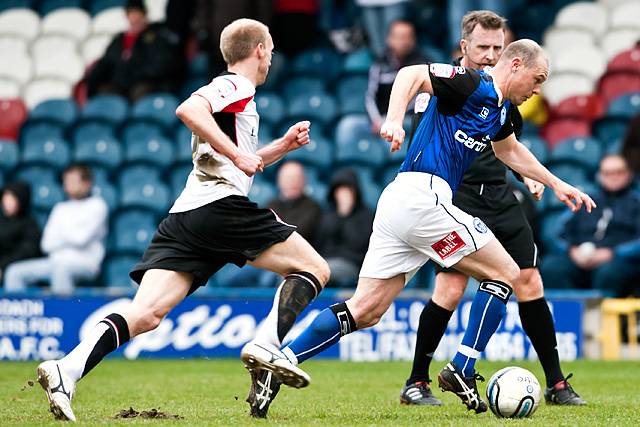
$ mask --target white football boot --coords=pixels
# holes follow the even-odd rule
[[[302,388],[308,386],[310,382],[310,376],[292,363],[286,357],[277,347],[269,344],[259,344],[251,341],[242,348],[241,354],[241,358],[244,363],[245,368],[249,370],[265,370],[270,371],[285,385],[296,388]]]
[[[49,402],[50,410],[54,415],[56,419],[63,420],[69,420],[75,422],[76,418],[72,409],[71,404],[75,391],[75,383],[60,369],[58,361],[53,360],[51,361],[46,361],[40,364],[37,369],[38,381],[46,393]]]

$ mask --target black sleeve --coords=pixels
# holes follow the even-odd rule
[[[433,63],[429,65],[429,74],[433,90],[434,96],[438,97],[438,111],[443,114],[448,115],[454,115],[461,111],[467,99],[476,89],[480,82],[480,75],[474,70],[459,66],[455,66],[448,64]]]
[[[520,139],[522,134],[523,128],[523,119],[518,109],[515,105],[511,104],[510,106],[509,115],[513,130],[517,139]]]
[[[504,124],[500,129],[496,135],[494,136],[493,141],[500,141],[506,138],[513,133],[514,133],[514,128],[512,123],[511,120],[506,120]]]

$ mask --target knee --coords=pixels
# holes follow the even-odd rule
[[[501,272],[501,279],[514,288],[520,277],[520,269],[513,259],[509,261],[503,268]]]
[[[139,308],[141,307],[134,307],[132,311],[136,312],[138,315],[134,317],[134,323],[129,325],[130,330],[133,331],[132,337],[146,332],[151,331],[157,328],[168,312],[168,311],[151,307]]]
[[[521,270],[519,279],[515,283],[517,284],[514,288],[518,301],[523,302],[529,301],[541,298],[544,294],[542,278],[538,270],[534,268],[527,268]]]
[[[464,295],[468,278],[462,275],[445,273],[440,273],[436,279],[436,283],[432,297],[432,300],[441,307],[451,311],[455,310]]]

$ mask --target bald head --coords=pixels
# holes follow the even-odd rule
[[[545,63],[548,67],[548,59],[543,49],[535,41],[528,39],[523,39],[512,42],[508,45],[504,51],[498,64],[510,62],[512,59],[517,57],[521,59],[522,65],[529,67],[536,65],[541,61]]]
[[[302,196],[304,191],[305,181],[304,168],[299,162],[289,161],[282,165],[278,171],[277,182],[280,192],[281,197],[286,200],[295,200]]]

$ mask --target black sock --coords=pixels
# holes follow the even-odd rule
[[[523,329],[530,339],[539,359],[545,373],[547,387],[551,387],[564,378],[560,365],[557,349],[557,344],[553,319],[545,298],[543,297],[535,300],[524,302],[519,302],[519,312]]]
[[[416,340],[416,344],[412,370],[409,378],[406,383],[408,385],[419,381],[430,382],[429,369],[432,358],[435,351],[446,330],[449,321],[453,312],[439,306],[431,299],[424,308],[420,316]]]
[[[306,272],[296,272],[286,276],[279,290],[279,300],[277,318],[277,332],[280,343],[292,327],[295,322],[297,317],[321,291],[322,287],[319,281],[313,274]]]

